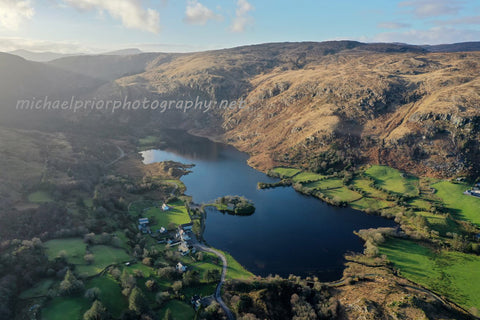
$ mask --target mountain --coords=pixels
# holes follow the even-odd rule
[[[109,81],[132,74],[136,74],[144,72],[146,69],[148,64],[158,57],[173,57],[173,54],[149,53],[141,53],[143,54],[131,55],[91,55],[68,57],[62,58],[49,62],[49,65],[54,66],[69,71],[85,75],[91,77]]]
[[[152,62],[145,72],[115,80],[116,89],[131,96],[166,99],[197,96],[216,100],[245,98],[249,108],[241,110],[219,110],[202,115],[194,112],[180,118],[179,122],[186,127],[185,121],[192,120],[195,125],[194,131],[203,134],[220,134],[230,143],[251,154],[250,164],[264,170],[276,165],[301,165],[311,170],[321,170],[326,158],[342,162],[386,164],[418,174],[449,177],[465,173],[478,174],[480,159],[478,131],[480,127],[479,64],[480,53],[430,53],[421,47],[396,44],[366,44],[348,41],[318,43],[288,43],[260,45],[182,55],[167,61]],[[153,113],[148,119],[158,119]]]
[[[422,46],[422,47],[431,52],[465,52],[480,51],[480,42],[465,42],[461,43],[447,44],[438,45],[426,46]]]
[[[65,57],[79,55],[81,54],[63,54],[51,52],[34,52],[26,50],[15,50],[8,53],[11,54],[16,55],[23,58],[27,60],[39,62],[46,62]]]
[[[2,98],[0,101],[0,121],[4,124],[21,123],[28,126],[41,120],[49,122],[53,119],[56,119],[59,115],[54,112],[46,112],[42,110],[29,110],[20,111],[16,110],[17,102],[19,100],[43,99],[48,96],[49,100],[62,99],[69,99],[73,96],[79,97],[88,93],[100,86],[104,82],[83,75],[67,71],[42,63],[29,61],[17,56],[0,52],[0,73],[6,76],[0,77],[0,95]]]
[[[141,54],[144,52],[139,49],[135,48],[127,48],[129,49],[125,49],[102,53],[102,55],[134,55]]]
[[[99,124],[113,129],[172,127],[182,128],[198,134],[221,139],[251,154],[250,164],[263,171],[276,165],[299,166],[320,172],[327,166],[334,166],[337,170],[368,163],[386,164],[415,174],[439,177],[451,177],[464,174],[480,176],[480,63],[480,52],[430,52],[425,48],[403,44],[369,44],[352,41],[328,41],[330,42],[274,43],[195,53],[176,54],[154,53],[125,56],[86,56],[62,58],[33,68],[65,73],[49,82],[38,76],[27,86],[43,93],[60,81],[59,89],[71,82],[72,91],[84,89],[84,96],[99,99],[155,99],[160,100],[199,99],[219,101],[245,99],[247,108],[239,109],[191,110],[187,112],[150,110],[127,110],[115,112],[89,112],[75,114],[75,119],[96,128]],[[18,76],[15,86],[5,83],[12,91],[21,91],[24,76]],[[7,64],[11,69],[3,74],[25,74],[25,70],[16,71],[15,64]],[[84,77],[72,81],[74,75]]]

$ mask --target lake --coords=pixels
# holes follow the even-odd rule
[[[142,152],[145,164],[170,160],[187,164],[195,164],[193,172],[181,178],[187,188],[186,193],[192,196],[195,203],[207,203],[226,195],[237,195],[244,196],[255,203],[256,211],[252,216],[234,216],[221,213],[213,208],[208,208],[204,238],[210,246],[229,252],[238,261],[254,274],[265,276],[278,274],[285,277],[291,274],[302,276],[317,276],[322,281],[332,281],[341,278],[345,260],[343,255],[349,251],[362,252],[364,243],[352,232],[360,229],[378,227],[395,227],[395,222],[376,216],[372,216],[350,208],[339,208],[330,206],[315,198],[302,195],[290,187],[261,190],[257,189],[257,182],[274,182],[279,180],[271,178],[247,165],[248,155],[230,146],[187,134],[183,131],[171,130],[163,133],[160,138],[167,143],[165,149]]]

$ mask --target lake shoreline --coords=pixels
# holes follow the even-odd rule
[[[346,266],[345,254],[352,251],[363,252],[363,241],[352,232],[363,228],[395,226],[395,222],[379,217],[365,214],[350,208],[334,207],[292,188],[265,190],[257,190],[257,182],[265,181],[273,183],[277,180],[248,165],[249,155],[228,144],[212,142],[212,139],[190,135],[187,131],[186,142],[179,142],[162,150],[150,150],[149,160],[154,161],[165,161],[170,160],[182,163],[196,163],[193,172],[181,178],[187,189],[185,193],[191,196],[195,203],[209,203],[214,199],[230,194],[240,194],[254,202],[257,210],[253,215],[248,216],[208,214],[203,238],[214,247],[230,253],[249,270],[258,275],[278,274],[286,277],[290,274],[296,274],[304,277],[317,275],[327,282],[341,278]],[[313,238],[300,240],[305,248],[299,251],[296,247],[296,243],[288,240],[297,238],[300,233],[299,228],[306,234],[318,234]],[[275,247],[283,247],[286,251],[294,251],[298,257],[292,260],[304,260],[300,266],[287,257],[276,253]],[[309,252],[314,252],[325,247],[316,255],[312,256]],[[195,151],[184,148],[191,145]],[[175,136],[182,135],[175,130]],[[229,177],[225,182],[221,177]],[[338,231],[331,233],[332,228]],[[320,226],[321,234],[316,226]],[[183,159],[182,152],[187,157]],[[264,244],[257,245],[259,241]]]

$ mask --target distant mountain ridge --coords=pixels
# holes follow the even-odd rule
[[[64,54],[52,52],[34,52],[26,50],[20,49],[21,50],[17,50],[9,52],[7,53],[21,57],[27,60],[38,62],[46,62],[64,57],[75,56],[80,54]]]
[[[430,52],[465,52],[480,51],[480,42],[465,42],[461,43],[448,44],[434,45],[427,45],[421,46]]]
[[[58,59],[67,57],[80,56],[91,55],[93,54],[75,53],[69,54],[65,54],[53,52],[35,52],[22,49],[18,49],[20,50],[16,50],[8,52],[7,53],[19,56],[27,60],[38,62],[49,62]],[[125,49],[107,52],[99,54],[94,54],[97,55],[122,56],[142,54],[144,52],[135,48],[131,48],[129,49]]]

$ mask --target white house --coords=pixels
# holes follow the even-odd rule
[[[163,211],[169,211],[171,209],[167,204],[163,203],[162,208]]]
[[[187,268],[188,267],[184,266],[181,262],[178,262],[176,266],[176,270],[179,272],[184,273],[182,272],[186,272]]]

